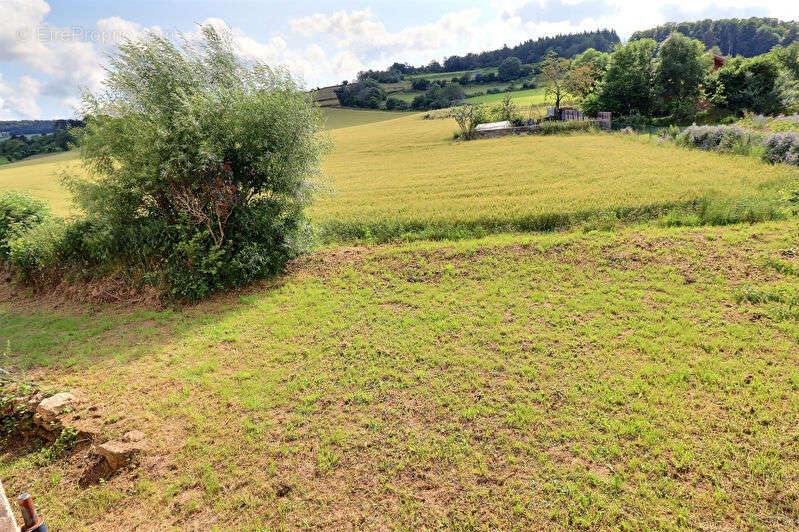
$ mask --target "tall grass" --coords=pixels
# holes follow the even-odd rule
[[[766,165],[752,158],[684,150],[674,146],[640,142],[636,136],[606,135],[524,135],[462,143],[452,142],[453,120],[423,120],[417,115],[397,120],[334,132],[337,148],[324,164],[334,194],[319,200],[311,211],[325,241],[364,239],[376,241],[424,238],[456,238],[508,231],[546,231],[584,224],[594,218],[614,215],[622,222],[660,219],[673,211],[683,216],[691,212],[703,223],[714,224],[782,216],[776,197],[796,176],[788,167]]]

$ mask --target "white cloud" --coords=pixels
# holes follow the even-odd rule
[[[41,85],[40,81],[30,76],[21,76],[15,85],[4,83],[0,78],[0,117],[7,119],[21,118],[34,119],[41,117],[41,109],[37,103],[37,99],[40,93]]]
[[[391,49],[403,51],[434,50],[456,42],[460,39],[467,37],[475,31],[477,21],[481,15],[480,9],[468,9],[446,14],[434,23],[406,28],[396,32],[389,32],[382,21],[378,20],[371,11],[367,10],[349,12],[341,11],[329,15],[320,13],[290,21],[290,27],[295,31],[307,37],[322,34],[333,38],[339,47],[354,51],[371,52],[384,52]]]

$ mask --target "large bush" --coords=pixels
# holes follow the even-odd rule
[[[41,269],[43,261],[53,257],[52,269],[75,268],[98,275],[110,271],[125,271],[125,277],[159,285],[178,298],[195,299],[225,287],[240,285],[279,271],[306,244],[309,232],[303,209],[311,199],[324,145],[320,112],[308,95],[285,71],[243,62],[233,52],[226,36],[203,26],[201,40],[179,46],[152,33],[139,42],[126,42],[111,60],[104,90],[83,100],[87,126],[78,138],[86,174],[65,178],[85,216],[57,232],[58,246],[42,246],[46,231],[31,236],[40,252],[25,254],[21,240],[14,255]]]

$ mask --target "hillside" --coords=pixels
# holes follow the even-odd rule
[[[676,31],[703,42],[708,49],[718,47],[722,55],[751,57],[768,52],[776,45],[787,46],[799,39],[799,21],[783,21],[773,18],[752,18],[745,19],[721,19],[715,20],[707,19],[695,22],[670,23],[633,33],[630,40],[636,40],[644,38],[652,38],[659,42],[665,40],[672,32]]]
[[[368,71],[359,73],[357,81],[318,89],[314,91],[314,98],[323,107],[338,106],[398,109],[432,109],[448,106],[451,102],[486,97],[485,101],[492,101],[491,95],[537,88],[536,73],[537,65],[548,52],[554,52],[563,57],[571,58],[590,48],[600,51],[611,51],[620,40],[614,31],[603,30],[529,40],[516,46],[446,58],[442,64],[432,60],[428,65],[417,67],[406,64],[395,63],[385,71]],[[453,95],[442,98],[439,103],[428,102],[421,104],[414,101],[427,95],[429,99],[435,100],[437,96],[429,96],[429,89],[438,83],[442,85],[441,90],[454,89]],[[510,76],[499,71],[502,62],[511,58],[518,61],[520,70]]]

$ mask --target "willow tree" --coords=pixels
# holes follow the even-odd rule
[[[195,299],[222,288],[241,284],[279,271],[301,249],[308,233],[304,209],[311,200],[325,146],[320,110],[288,71],[242,60],[236,53],[229,37],[205,25],[197,38],[178,44],[155,34],[123,43],[111,59],[103,89],[83,98],[86,127],[79,140],[88,177],[66,178],[84,212],[82,243],[72,245],[73,253],[96,266],[113,265],[150,282],[158,283],[178,297]]]

